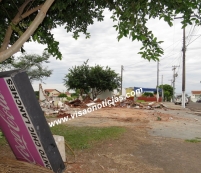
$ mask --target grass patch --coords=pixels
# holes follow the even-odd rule
[[[162,120],[161,117],[157,117],[157,121],[161,121]]]
[[[79,127],[75,127],[63,125],[61,124],[62,125],[58,125],[51,128],[52,133],[56,135],[59,135],[64,136],[65,139],[72,148],[73,149],[81,149],[90,148],[95,141],[98,141],[108,139],[115,139],[119,137],[120,135],[126,131],[126,129],[122,127]]]
[[[0,139],[0,146],[3,146],[7,144],[7,142],[5,138],[5,137],[1,138]]]
[[[195,143],[201,142],[201,138],[197,137],[194,139],[187,139],[184,141],[188,142]]]
[[[7,142],[3,133],[3,132],[0,131],[0,145],[3,146],[1,145],[6,145],[7,143]]]
[[[142,100],[136,100],[136,102],[137,102],[141,103],[146,101]]]

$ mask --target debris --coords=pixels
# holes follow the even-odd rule
[[[165,105],[164,104],[164,103],[160,103],[161,106],[167,108],[169,108]]]
[[[156,108],[160,108],[162,107],[158,104],[154,106],[151,107]]]
[[[64,103],[63,103],[60,101],[58,101],[57,105],[59,109],[63,109],[64,107]]]
[[[86,103],[84,104],[89,103],[93,102],[93,100],[88,96],[86,96],[83,101],[83,103]]]
[[[154,103],[156,102],[151,102],[147,104],[150,106],[154,105]]]
[[[71,114],[67,113],[62,113],[64,114],[60,113],[61,114],[57,115],[57,118],[61,118],[66,117],[71,118]]]
[[[97,104],[98,103],[87,103],[86,105],[89,107]]]
[[[148,107],[145,109],[152,110],[154,109],[150,106],[146,106]]]
[[[76,107],[76,106],[80,106],[81,104],[81,100],[77,99],[68,103],[70,104]]]
[[[101,165],[99,163],[99,165],[104,171],[105,168]]]

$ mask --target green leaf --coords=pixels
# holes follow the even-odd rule
[[[146,36],[142,35],[141,34],[141,38],[142,40],[146,40],[148,38]]]

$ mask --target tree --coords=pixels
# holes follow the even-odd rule
[[[73,68],[69,69],[69,73],[66,75],[65,76],[64,80],[64,84],[68,89],[69,90],[71,89],[76,90],[78,91],[79,89],[79,94],[82,96],[83,93],[88,93],[90,91],[90,87],[88,83],[89,75],[90,68],[88,64],[88,59],[87,61],[82,64],[84,65],[72,67]]]
[[[57,96],[60,98],[62,98],[62,102],[63,100],[63,98],[67,98],[67,95],[64,93],[62,93]]]
[[[38,81],[38,80],[41,81],[45,78],[50,77],[51,73],[52,75],[52,70],[48,70],[48,68],[46,67],[44,67],[44,63],[49,63],[48,59],[50,58],[50,54],[46,53],[48,52],[43,52],[42,56],[34,54],[23,54],[23,55],[18,57],[16,60],[11,63],[11,68],[17,69],[21,69],[26,70],[27,73],[29,77],[31,83],[32,82],[35,80]]]
[[[77,90],[79,89],[81,97],[83,93],[87,94],[91,92],[93,99],[95,98],[104,91],[108,90],[111,91],[120,87],[120,76],[108,67],[105,68],[99,65],[95,65],[94,67],[90,67],[87,63],[88,63],[88,59],[84,64],[80,66],[76,66],[69,69],[69,73],[65,76],[64,81],[64,85],[70,89]]]
[[[39,91],[34,91],[34,92],[36,96],[37,100],[39,100]]]
[[[90,35],[87,31],[87,27],[93,24],[95,19],[99,21],[103,21],[104,17],[102,14],[105,9],[108,9],[113,12],[111,18],[117,23],[114,27],[118,33],[117,37],[119,41],[122,37],[130,37],[132,41],[135,40],[141,41],[143,45],[139,54],[141,54],[143,58],[150,60],[156,60],[164,53],[160,46],[161,43],[146,26],[147,22],[150,18],[163,18],[171,27],[173,24],[174,17],[179,14],[183,17],[182,23],[183,27],[194,22],[198,25],[200,25],[201,6],[201,1],[197,0],[193,1],[171,0],[162,0],[158,1],[154,0],[110,0],[96,0],[92,1],[86,0],[69,1],[59,0],[20,0],[16,1],[10,0],[0,0],[0,47],[0,62],[4,61],[10,57],[19,50],[24,52],[23,45],[26,42],[34,41],[43,44],[47,44],[47,51],[58,58],[61,58],[62,56],[59,50],[59,43],[55,41],[53,35],[51,34],[51,30],[60,26],[64,26],[67,32],[72,32],[75,39],[79,38],[79,33],[84,33],[88,39]]]
[[[97,65],[95,66],[90,68],[90,71],[88,81],[89,84],[87,84],[91,87],[91,91],[93,99],[95,98],[104,91],[108,90],[111,91],[120,87],[121,83],[120,84],[121,79],[119,75],[112,70],[107,66],[104,70],[104,67]]]
[[[161,85],[158,87],[162,89],[163,87],[164,96],[164,100],[169,101],[170,101],[173,95],[173,87],[167,84],[163,84],[165,85]]]
[[[80,94],[80,91],[81,90],[77,89],[74,91],[76,92],[71,94],[71,98],[76,99],[74,98],[78,98]]]
[[[8,69],[12,68],[12,64],[14,61],[14,56],[11,57],[2,62],[0,62],[0,71],[2,71],[2,72],[6,70],[7,69]]]

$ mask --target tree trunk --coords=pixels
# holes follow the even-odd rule
[[[42,22],[44,19],[48,10],[51,6],[54,1],[55,0],[46,0],[44,4],[35,18],[32,23],[29,27],[17,41],[9,48],[1,52],[0,53],[0,62],[2,62],[9,58],[10,57],[14,54],[19,51],[19,50],[22,46],[30,37]]]

